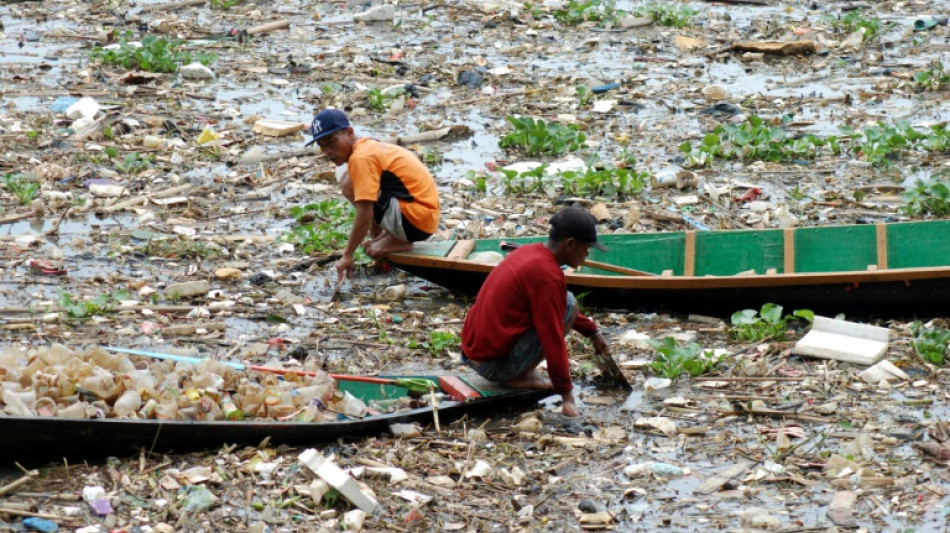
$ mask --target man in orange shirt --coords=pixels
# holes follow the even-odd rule
[[[440,207],[436,186],[431,174],[419,158],[405,148],[371,139],[357,137],[346,115],[338,109],[325,109],[318,113],[311,126],[312,139],[306,146],[317,142],[321,150],[337,167],[347,166],[345,170],[338,168],[338,178],[343,194],[356,208],[355,220],[343,256],[336,264],[339,280],[352,275],[355,250],[362,242],[368,255],[374,258],[382,258],[392,253],[411,250],[413,242],[425,240],[438,230]],[[367,232],[373,238],[364,244]]]

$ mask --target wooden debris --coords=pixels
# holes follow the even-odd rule
[[[815,42],[810,41],[777,42],[773,41],[746,41],[733,44],[730,49],[734,51],[742,52],[765,53],[763,54],[784,56],[809,54],[817,52],[817,46]]]
[[[852,509],[856,499],[856,494],[851,491],[839,491],[833,496],[826,514],[829,519],[837,526],[850,528],[858,526],[852,515]]]
[[[753,461],[743,460],[715,474],[709,478],[693,491],[702,495],[708,495],[719,490],[720,488],[731,480],[745,473],[755,464]]]
[[[274,137],[281,137],[295,135],[307,127],[306,125],[299,122],[282,121],[267,119],[260,119],[254,123],[253,132],[264,135]]]
[[[206,332],[219,331],[225,331],[227,326],[224,322],[213,322],[209,323],[183,324],[163,327],[161,331],[164,336],[176,336],[195,335],[202,331]]]
[[[287,28],[290,26],[290,21],[286,19],[276,21],[252,27],[247,30],[247,34],[250,35],[269,32]]]
[[[397,136],[395,140],[396,144],[403,145],[424,142],[430,142],[439,140],[446,141],[451,141],[466,138],[471,136],[473,132],[468,126],[462,125],[453,125],[435,130],[431,130],[415,134],[403,135]]]

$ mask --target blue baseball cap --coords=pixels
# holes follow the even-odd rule
[[[336,109],[323,109],[314,118],[310,130],[312,139],[304,145],[309,146],[322,138],[344,129],[349,128],[351,124],[343,111]]]

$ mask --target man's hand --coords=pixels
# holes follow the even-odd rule
[[[338,273],[337,285],[339,286],[345,278],[352,277],[354,266],[354,257],[349,254],[344,254],[335,266]]]
[[[573,393],[569,391],[570,392],[562,393],[562,414],[568,417],[579,417],[580,415],[577,409],[574,398]]]
[[[610,347],[602,333],[598,332],[591,339],[592,344],[595,350],[595,352],[599,353],[610,354]]]

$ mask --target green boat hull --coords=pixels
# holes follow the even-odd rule
[[[776,303],[791,309],[803,308],[826,314],[845,313],[850,316],[896,318],[945,314],[945,301],[950,282],[950,220],[871,225],[849,225],[790,229],[721,231],[690,231],[641,234],[613,234],[600,236],[610,252],[591,251],[591,260],[656,274],[652,276],[631,276],[585,266],[566,275],[570,290],[583,295],[584,306],[616,310],[698,313],[727,316],[741,309],[758,308],[765,303]],[[480,252],[500,252],[501,239],[476,240],[469,254],[452,254],[456,241],[433,242],[417,246],[413,253],[395,254],[390,258],[396,266],[449,289],[474,297],[493,265],[467,259]],[[522,245],[542,239],[509,239]]]

